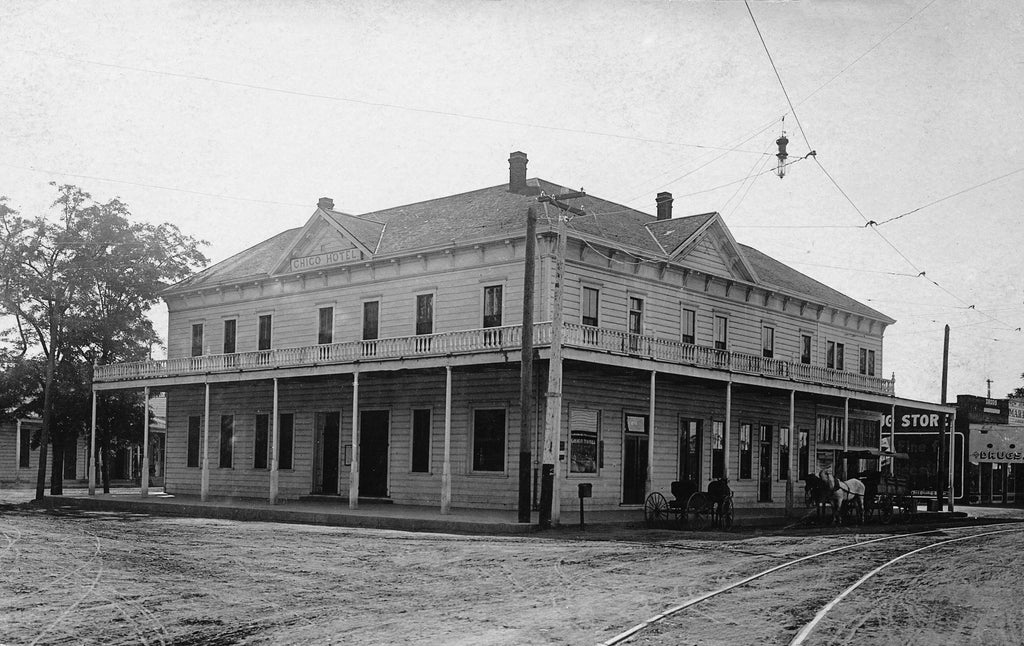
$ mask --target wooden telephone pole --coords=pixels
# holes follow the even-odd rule
[[[560,515],[560,503],[557,491],[557,470],[561,432],[562,396],[562,351],[564,275],[566,250],[566,225],[569,214],[584,215],[583,209],[566,204],[564,200],[584,197],[586,193],[581,190],[553,196],[541,195],[537,202],[550,203],[559,209],[557,233],[555,279],[553,294],[551,345],[551,355],[549,365],[542,467],[541,474],[540,527],[545,528],[558,523]]]

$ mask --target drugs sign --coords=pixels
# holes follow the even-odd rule
[[[1024,427],[1016,427],[1004,425],[984,424],[970,424],[970,441],[969,460],[973,462],[1004,463],[1024,463]]]

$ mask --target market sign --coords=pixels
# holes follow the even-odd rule
[[[969,460],[973,462],[1004,463],[1024,463],[1024,427],[992,424],[970,424]]]
[[[1024,399],[1010,399],[1008,403],[1008,424],[1015,426],[1024,426]]]

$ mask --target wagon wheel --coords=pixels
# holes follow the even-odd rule
[[[644,519],[648,528],[662,525],[667,521],[669,514],[669,504],[665,497],[659,492],[653,492],[647,498],[644,505]]]
[[[696,492],[690,496],[687,502],[685,511],[687,524],[690,529],[699,530],[706,528],[710,521],[710,517],[712,510],[712,504],[707,494],[700,492]]]
[[[722,503],[721,520],[722,529],[727,531],[732,529],[734,522],[734,509],[732,496],[728,496]]]
[[[883,496],[878,501],[878,508],[880,521],[884,524],[891,524],[894,515],[893,510],[893,504],[894,502],[892,498],[888,496]]]

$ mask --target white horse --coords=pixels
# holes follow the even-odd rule
[[[829,472],[825,470],[819,472],[818,478],[828,486],[831,491],[831,503],[833,511],[833,522],[841,521],[844,505],[852,503],[856,511],[858,524],[863,524],[864,515],[863,502],[866,489],[865,485],[858,479],[854,478],[843,481],[837,479]]]

